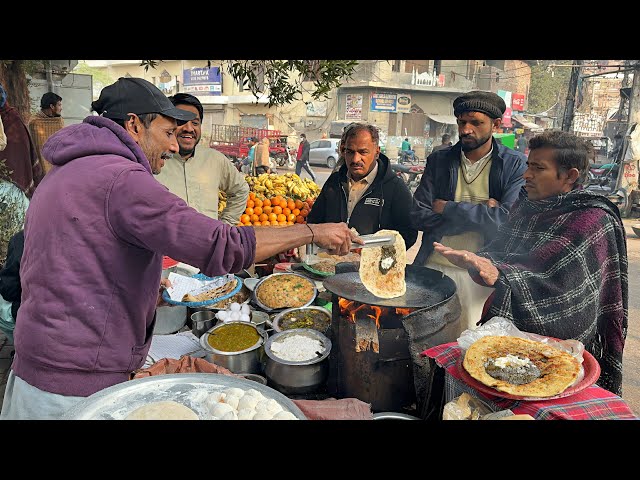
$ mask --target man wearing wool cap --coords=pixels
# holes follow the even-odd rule
[[[459,141],[450,148],[434,151],[429,155],[421,182],[415,193],[410,217],[414,228],[423,231],[422,244],[413,264],[429,267],[441,271],[453,279],[457,286],[457,295],[461,305],[460,330],[473,329],[481,317],[484,304],[492,290],[474,282],[465,269],[455,266],[439,253],[434,251],[434,241],[455,249],[462,249],[475,252],[491,240],[500,224],[506,221],[510,208],[520,195],[526,195],[522,176],[526,168],[526,156],[497,142],[493,137],[500,127],[506,106],[504,100],[495,93],[482,91],[471,91],[457,97],[453,102],[454,115],[457,119]]]

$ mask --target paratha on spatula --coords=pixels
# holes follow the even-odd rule
[[[384,298],[395,298],[404,295],[406,291],[405,271],[406,267],[406,246],[403,238],[398,231],[390,230],[380,230],[374,235],[387,236],[392,235],[396,237],[393,245],[386,246],[362,248],[359,271],[361,281],[367,290],[377,297]]]
[[[476,380],[496,390],[518,396],[543,398],[558,395],[574,383],[580,372],[580,362],[571,354],[541,342],[510,336],[485,336],[473,343],[466,351],[462,366]]]

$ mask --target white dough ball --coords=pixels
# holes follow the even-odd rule
[[[229,309],[233,312],[239,312],[241,309],[240,303],[234,302],[230,304]]]
[[[223,401],[226,396],[226,394],[222,392],[212,392],[212,393],[208,395],[204,402],[206,406],[209,410],[210,411],[219,403]]]
[[[245,391],[245,396],[248,395],[256,396],[259,399],[257,400],[261,400],[265,398],[263,394],[259,391],[255,389],[251,388]]]
[[[224,393],[228,395],[232,395],[240,398],[244,396],[245,392],[243,389],[236,387],[230,387],[226,389],[225,388]]]
[[[244,322],[250,322],[250,315],[248,314],[242,313],[240,316],[240,320]]]
[[[249,305],[247,304],[242,304],[241,309],[241,313],[249,315],[251,311],[251,309]]]
[[[240,408],[237,415],[238,420],[252,420],[256,413],[254,409],[252,408]]]
[[[235,410],[231,410],[223,415],[221,418],[221,420],[238,420],[238,418],[237,414]]]
[[[297,417],[290,412],[283,410],[274,415],[272,419],[275,420],[297,420]]]
[[[273,413],[267,410],[263,410],[261,411],[257,411],[254,417],[253,416],[253,420],[271,420],[273,417]]]
[[[211,411],[212,415],[222,419],[225,415],[226,414],[230,412],[235,412],[235,410],[230,404],[220,402],[215,405]]]
[[[224,402],[225,403],[229,405],[235,410],[237,410],[240,397],[239,397],[235,395],[231,395],[227,394],[225,399]]]
[[[249,395],[245,394],[239,401],[238,406],[238,410],[249,409],[255,412],[255,405],[261,400],[257,396],[253,395]]]

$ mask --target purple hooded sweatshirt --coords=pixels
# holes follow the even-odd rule
[[[87,396],[107,387],[128,380],[131,372],[143,365],[151,342],[164,255],[197,267],[208,276],[237,272],[252,265],[255,255],[255,231],[249,227],[233,227],[199,213],[157,181],[143,152],[124,129],[109,119],[90,115],[81,123],[63,128],[50,137],[43,147],[43,155],[54,165],[33,195],[25,220],[25,244],[21,267],[22,302],[15,330],[15,356],[12,369],[19,378],[44,391],[71,396]]]

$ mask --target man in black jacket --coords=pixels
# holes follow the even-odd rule
[[[417,230],[410,225],[409,212],[411,205],[411,192],[404,182],[391,170],[388,157],[380,153],[378,128],[373,125],[356,123],[343,133],[345,164],[327,179],[307,218],[308,223],[346,222],[357,230],[359,234],[370,234],[382,229],[396,230],[401,234],[408,250],[415,242],[417,237]]]

